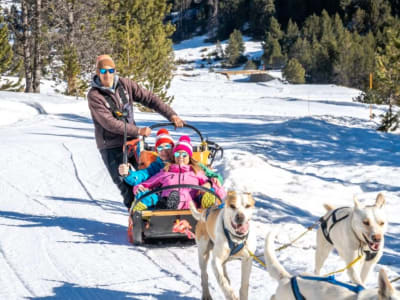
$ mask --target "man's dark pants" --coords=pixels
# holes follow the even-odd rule
[[[123,163],[123,154],[122,147],[116,147],[118,148],[104,149],[100,150],[101,155],[107,169],[113,181],[119,189],[124,201],[125,206],[129,209],[134,199],[133,192],[133,187],[128,185],[120,176],[118,170],[119,165]]]

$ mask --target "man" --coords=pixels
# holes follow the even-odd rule
[[[107,55],[99,55],[96,61],[96,74],[93,78],[87,98],[95,129],[95,135],[97,146],[101,154],[103,160],[113,181],[118,187],[124,200],[126,207],[130,208],[133,198],[132,188],[121,179],[118,173],[118,167],[123,161],[124,125],[124,118],[127,121],[126,128],[128,140],[140,136],[149,136],[151,132],[150,127],[137,127],[133,115],[133,102],[137,102],[147,107],[156,111],[172,122],[177,127],[182,127],[184,123],[171,107],[164,103],[160,98],[141,87],[135,82],[126,78],[120,78],[114,73],[116,72],[115,65],[111,57]]]

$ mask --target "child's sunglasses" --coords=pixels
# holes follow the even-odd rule
[[[179,158],[177,157],[181,157],[185,158],[189,156],[188,153],[184,152],[175,152],[174,155],[174,157]]]
[[[167,144],[163,146],[157,146],[156,148],[157,152],[161,152],[163,150],[168,150],[172,148],[172,145],[171,144]]]
[[[108,69],[101,68],[100,70],[99,70],[101,74],[106,74],[107,72],[107,71],[111,74],[112,74],[116,71],[115,70],[114,68]]]

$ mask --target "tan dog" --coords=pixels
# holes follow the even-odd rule
[[[199,213],[192,202],[190,208],[195,219],[199,221],[196,227],[196,242],[198,246],[198,258],[201,271],[202,299],[207,300],[212,299],[209,291],[208,282],[207,265],[209,257],[210,251],[212,251],[212,267],[216,278],[227,300],[228,299],[238,299],[235,295],[228,278],[225,263],[232,259],[241,259],[242,263],[240,299],[244,300],[248,298],[249,279],[252,265],[252,258],[248,250],[254,253],[256,248],[256,235],[251,233],[249,224],[254,208],[255,202],[250,193],[237,193],[233,191],[229,191],[223,208],[211,208]]]

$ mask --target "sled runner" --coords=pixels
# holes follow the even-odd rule
[[[130,211],[128,230],[128,241],[136,245],[141,244],[150,239],[177,238],[189,239],[194,238],[193,232],[197,221],[193,218],[189,209],[180,210],[174,209],[156,209],[134,211],[132,208],[140,201],[144,198],[155,194],[159,195],[162,191],[167,190],[183,188],[189,188],[203,192],[217,205],[221,204],[222,200],[213,190],[202,186],[183,184],[167,186],[154,189],[146,193],[135,199]],[[197,145],[193,141],[193,158],[206,166],[211,167],[218,153],[223,157],[223,149],[217,144],[205,139],[199,130],[193,126],[185,124],[183,128],[188,128],[197,134],[200,140]],[[140,140],[131,141],[131,145],[127,144],[125,150],[128,156],[135,155],[135,158],[138,162],[138,169],[144,169],[153,162],[157,156],[155,152],[154,146],[150,146],[144,139]],[[151,129],[162,127],[174,126],[174,123],[160,123],[150,126]]]

